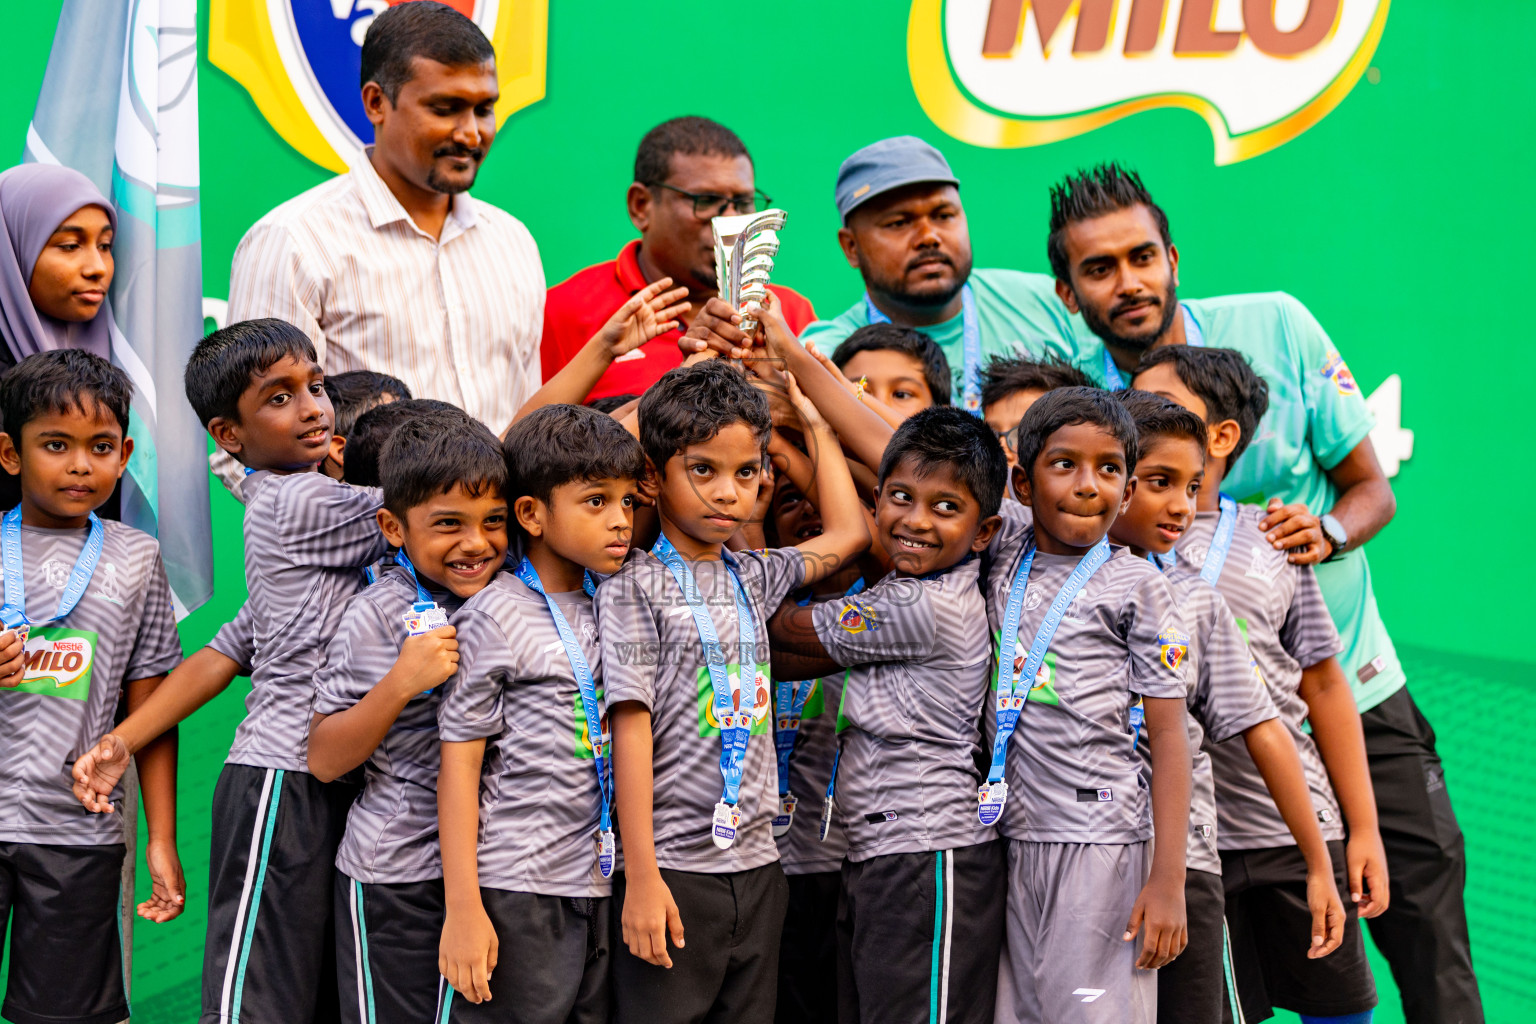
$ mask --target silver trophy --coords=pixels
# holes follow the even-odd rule
[[[766,297],[768,281],[779,246],[778,232],[784,225],[787,215],[783,210],[772,209],[760,212],[731,216],[717,216],[712,219],[719,295],[744,317],[740,329],[749,334],[756,330],[757,322],[748,316],[745,307],[751,302],[763,303]]]

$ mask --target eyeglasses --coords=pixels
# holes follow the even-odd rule
[[[1016,451],[1018,441],[1019,425],[1002,430],[994,430],[992,431],[1002,446],[1011,451]]]
[[[707,220],[713,217],[725,215],[727,209],[736,214],[754,213],[759,208],[771,208],[772,198],[760,189],[754,189],[752,193],[747,195],[727,196],[707,193],[697,194],[660,182],[651,182],[648,187],[666,189],[692,201],[694,217],[700,220]]]

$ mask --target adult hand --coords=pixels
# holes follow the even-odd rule
[[[1332,553],[1332,547],[1323,534],[1319,517],[1311,514],[1304,503],[1283,504],[1278,498],[1271,498],[1266,507],[1267,516],[1258,524],[1276,550],[1288,550],[1288,562],[1301,565],[1317,564]]]
[[[695,316],[688,330],[677,344],[685,359],[706,352],[712,352],[730,359],[742,359],[752,346],[751,337],[739,328],[743,317],[719,296],[709,299]]]

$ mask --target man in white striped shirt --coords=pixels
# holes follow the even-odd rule
[[[389,373],[405,381],[416,396],[454,402],[498,433],[510,423],[516,409],[541,384],[538,357],[546,285],[537,246],[525,226],[505,211],[471,198],[467,192],[494,139],[498,90],[494,50],[476,24],[443,3],[418,2],[392,7],[373,20],[362,47],[362,102],[375,131],[375,144],[358,154],[349,172],[311,189],[269,212],[246,233],[234,256],[229,307],[230,322],[269,316],[291,321],[311,337],[327,374],[364,368]]]

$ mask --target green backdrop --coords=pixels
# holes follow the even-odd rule
[[[715,3],[550,0],[546,99],[512,116],[500,133],[475,193],[523,218],[539,243],[550,283],[614,254],[631,235],[623,200],[638,137],[660,119],[687,112],[712,116],[736,128],[755,155],[759,182],[791,216],[775,274],[832,316],[859,296],[859,281],[837,252],[831,187],[839,161],[856,147],[889,134],[916,133],[942,147],[961,178],[978,264],[1045,271],[1046,186],[1067,170],[1112,157],[1138,167],[1170,215],[1182,256],[1182,291],[1189,296],[1281,289],[1301,297],[1329,330],[1368,394],[1391,372],[1404,378],[1404,424],[1417,432],[1416,452],[1395,480],[1399,515],[1370,546],[1382,611],[1403,656],[1414,694],[1436,727],[1470,856],[1468,902],[1477,968],[1492,1022],[1536,1020],[1536,969],[1526,954],[1536,917],[1536,832],[1525,803],[1536,777],[1526,753],[1534,658],[1527,646],[1531,601],[1519,597],[1536,563],[1512,521],[1534,502],[1522,375],[1529,283],[1513,259],[1536,230],[1536,206],[1529,198],[1536,88],[1528,64],[1536,7],[1525,0],[1393,4],[1371,71],[1331,115],[1291,143],[1250,161],[1216,168],[1207,126],[1188,111],[1149,112],[1066,142],[1025,150],[982,150],[945,137],[918,108],[906,70],[907,5],[893,0],[779,0],[746,8]],[[200,67],[205,295],[226,296],[230,257],[242,233],[269,208],[329,176],[283,143],[238,84],[203,60]],[[190,885],[188,912],[172,924],[135,930],[134,1020],[181,1023],[196,1018],[206,882],[209,798],[244,697],[238,685],[182,727],[180,846]],[[0,135],[18,156],[49,50],[61,0],[9,5]],[[216,598],[182,624],[188,649],[205,641],[243,601],[239,507],[215,486]],[[1383,1023],[1401,1019],[1389,973],[1377,961]],[[200,13],[199,48],[206,55],[206,8]]]

